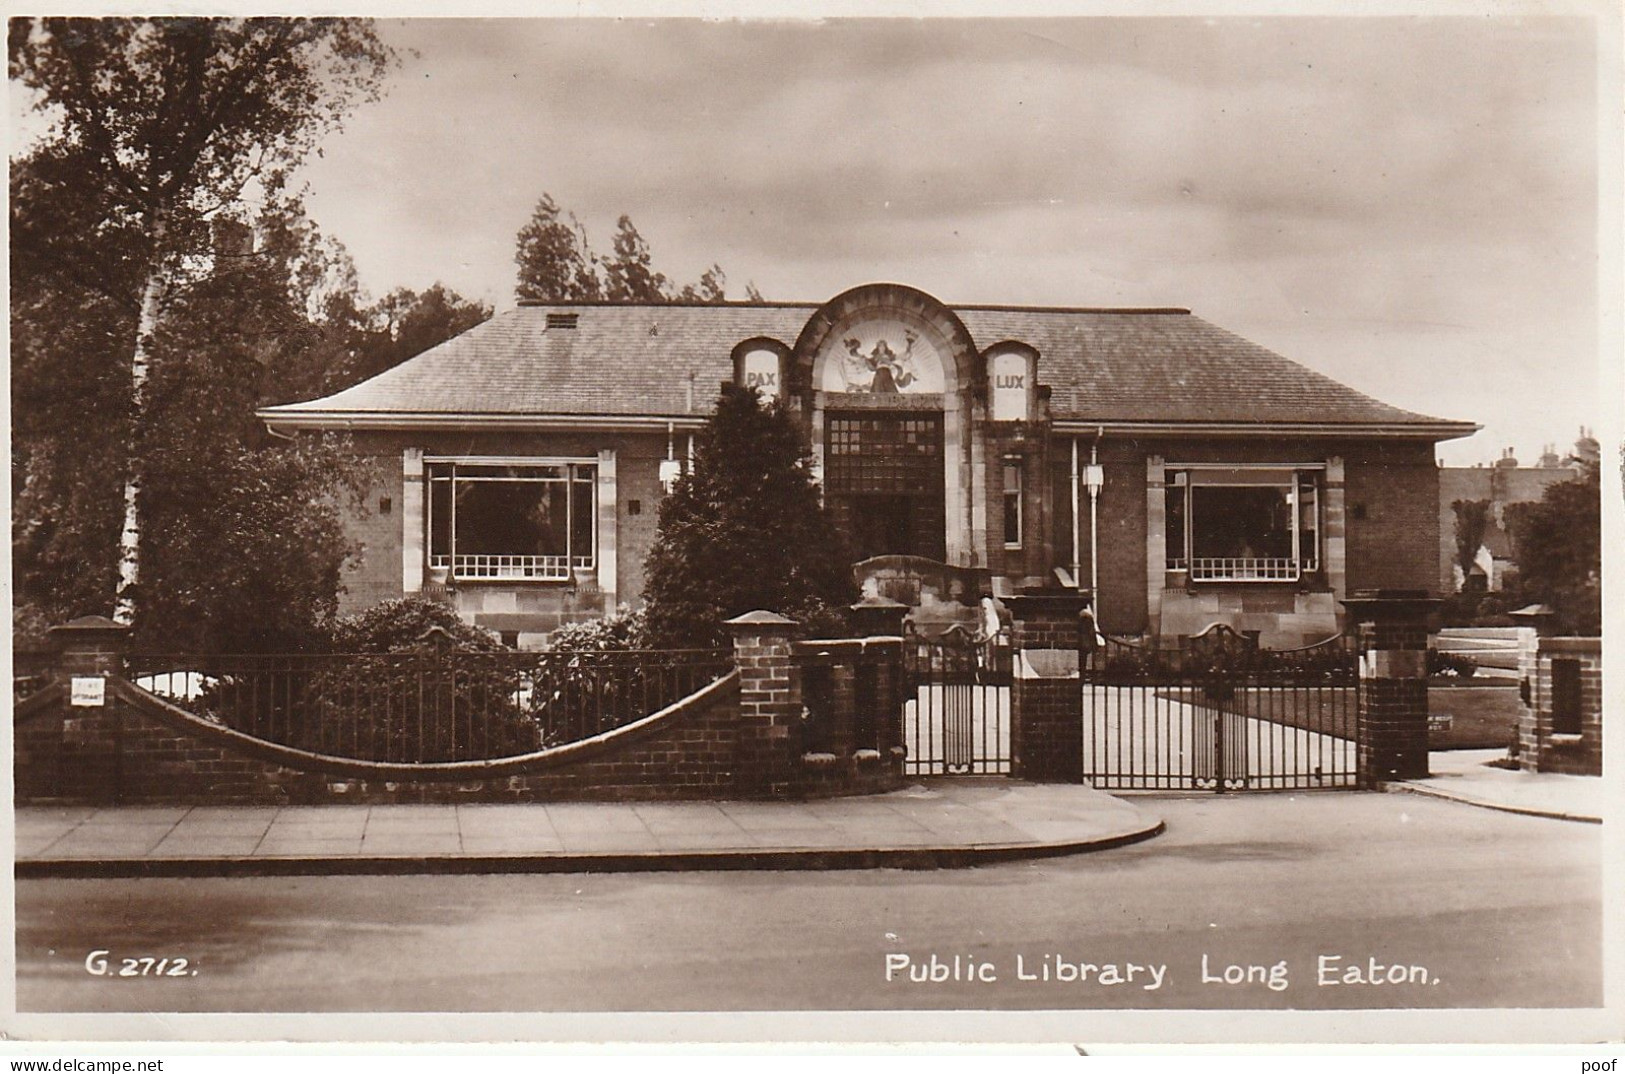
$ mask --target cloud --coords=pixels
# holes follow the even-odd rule
[[[817,300],[864,280],[893,277],[961,301],[1189,305],[1236,331],[1273,331],[1349,367],[1345,379],[1409,374],[1379,354],[1404,354],[1413,363],[1454,332],[1437,365],[1457,373],[1479,359],[1522,374],[1497,348],[1504,340],[1549,341],[1548,356],[1590,385],[1595,342],[1596,55],[1589,22],[1559,18],[1158,19],[785,21],[429,20],[391,25],[386,32],[416,51],[383,103],[360,112],[310,171],[313,212],[351,248],[374,291],[438,280],[501,304],[511,299],[513,236],[544,190],[581,217],[602,249],[619,214],[631,213],[667,274],[686,280],[720,261],[738,290],[751,277],[771,296]]]

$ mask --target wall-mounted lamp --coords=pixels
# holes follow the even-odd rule
[[[667,457],[660,462],[658,472],[659,480],[664,491],[668,494],[672,492],[682,473],[682,463],[675,458],[674,446],[674,423],[668,422],[668,443]]]
[[[1100,612],[1098,510],[1099,496],[1104,484],[1104,470],[1098,459],[1099,444],[1104,434],[1103,427],[1099,427],[1090,450],[1090,462],[1082,468],[1082,480],[1089,495],[1090,507],[1090,538],[1091,590],[1094,616],[1098,617]]]

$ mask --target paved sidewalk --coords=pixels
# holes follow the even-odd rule
[[[1437,751],[1430,753],[1430,778],[1390,784],[1391,789],[1440,797],[1494,809],[1571,820],[1599,823],[1603,815],[1605,791],[1603,779],[1595,777],[1514,771],[1490,766],[1486,763],[1505,756],[1504,749]]]
[[[939,867],[1103,849],[1153,836],[1163,829],[1159,816],[1088,787],[1028,784],[1004,780],[939,781],[884,795],[794,802],[594,803],[260,807],[127,807],[22,806],[15,811],[17,876],[271,875],[364,873],[625,871],[674,869]]]

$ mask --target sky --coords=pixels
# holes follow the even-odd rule
[[[1485,17],[1162,18],[775,20],[391,19],[379,28],[403,55],[383,101],[362,107],[304,169],[310,214],[349,249],[369,292],[443,284],[504,309],[513,305],[515,235],[544,191],[581,219],[595,248],[608,251],[616,217],[628,213],[652,248],[657,269],[684,283],[718,262],[736,299],[750,280],[769,299],[821,301],[860,283],[893,279],[949,302],[1086,306],[1179,306],[1396,406],[1487,426],[1478,436],[1439,447],[1448,464],[1491,462],[1509,445],[1527,463],[1549,442],[1566,452],[1581,425],[1603,425],[1598,372],[1597,36],[1589,19]]]

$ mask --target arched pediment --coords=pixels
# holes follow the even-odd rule
[[[860,286],[842,293],[812,314],[793,347],[792,391],[840,394],[950,395],[975,381],[977,354],[973,341],[957,315],[935,298],[919,290],[899,284],[881,283]]]

